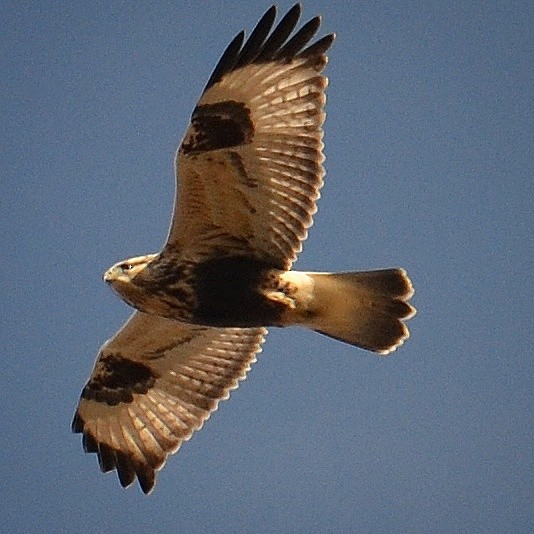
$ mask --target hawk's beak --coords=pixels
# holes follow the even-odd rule
[[[111,283],[113,279],[113,273],[112,275],[113,268],[109,268],[103,275],[103,281],[105,281],[107,283]]]

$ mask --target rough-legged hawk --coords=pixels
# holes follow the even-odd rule
[[[321,74],[327,62],[326,52],[334,40],[333,33],[310,43],[321,24],[316,16],[294,33],[301,9],[297,4],[274,26],[276,7],[269,8],[245,43],[243,31],[236,36],[223,54],[203,92],[176,158],[177,192],[173,219],[163,251],[119,262],[106,272],[103,279],[136,311],[118,333],[102,347],[91,376],[82,393],[72,426],[74,432],[82,432],[85,451],[97,453],[102,471],[117,470],[121,485],[128,486],[137,478],[145,494],[154,488],[156,472],[173,452],[194,433],[246,375],[263,342],[267,326],[301,326],[362,348],[385,354],[397,348],[409,335],[403,322],[416,312],[407,302],[414,292],[404,269],[338,273],[299,272],[290,270],[312,223],[323,180],[323,130],[326,78]]]

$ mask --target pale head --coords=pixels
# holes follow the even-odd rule
[[[135,277],[142,273],[147,266],[156,258],[157,254],[148,255],[131,258],[117,263],[105,272],[103,276],[103,280],[111,285],[116,292],[129,304],[139,309],[141,304],[145,301],[146,297],[143,290],[134,283],[132,283]]]
[[[148,265],[157,255],[155,254],[148,255],[145,255],[124,260],[115,264],[104,273],[103,280],[113,285],[116,283],[128,283]]]

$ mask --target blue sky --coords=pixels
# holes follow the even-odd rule
[[[114,333],[131,311],[101,281],[101,273],[118,259],[159,250],[165,238],[174,200],[173,156],[203,85],[228,41],[242,28],[251,29],[270,4],[256,0],[248,2],[3,2],[1,26],[2,171],[0,213],[2,232],[2,426],[0,453],[3,528],[11,532],[51,531],[330,532],[520,532],[534,529],[533,335],[533,233],[532,6],[525,2],[304,2],[304,16],[324,15],[324,32],[336,31],[338,38],[330,53],[326,133],[327,177],[315,222],[296,269],[341,270],[404,266],[415,283],[418,314],[410,323],[412,338],[394,355],[384,359],[300,329],[273,331],[248,379],[161,472],[155,492],[147,498],[135,487],[123,491],[114,475],[101,475],[94,455],[83,454],[79,437],[69,433],[72,415],[100,344]]]

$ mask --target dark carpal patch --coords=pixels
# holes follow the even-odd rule
[[[134,393],[142,394],[154,387],[156,377],[148,367],[140,363],[127,359],[115,354],[110,354],[101,357],[96,366],[93,376],[82,391],[82,398],[106,403],[113,406],[123,402],[132,402]]]
[[[183,142],[180,151],[186,155],[239,146],[251,142],[253,137],[254,129],[249,108],[243,103],[235,101],[225,101],[220,103],[200,105],[195,108],[191,120],[191,131]]]

